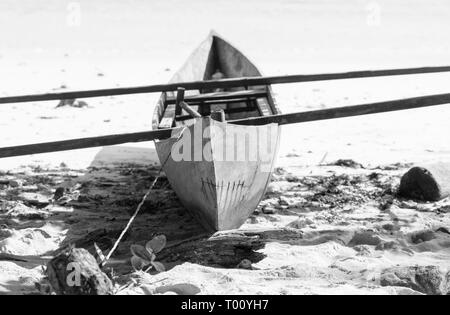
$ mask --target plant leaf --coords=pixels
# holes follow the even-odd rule
[[[166,271],[165,267],[161,262],[153,261],[151,263],[154,267],[156,271],[160,273]]]
[[[167,240],[166,239],[165,235],[159,235],[155,237],[150,241],[146,244],[146,249],[150,252],[152,252],[156,254],[160,252],[166,245]]]
[[[178,294],[179,295],[195,295],[201,292],[201,290],[196,286],[191,284],[185,283],[181,283],[179,284],[162,286],[155,289],[155,293],[163,294],[167,292],[174,292]]]
[[[132,254],[144,260],[150,262],[155,259],[153,254],[148,252],[144,247],[140,245],[134,244],[135,245],[131,245],[130,249]]]
[[[139,271],[143,269],[145,265],[145,263],[141,258],[136,256],[132,256],[131,259],[131,264],[133,268],[137,271]]]

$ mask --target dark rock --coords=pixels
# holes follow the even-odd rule
[[[411,236],[411,241],[415,244],[419,244],[425,242],[432,241],[430,240],[436,239],[436,233],[433,231],[429,230],[425,230],[425,231],[414,232]]]
[[[65,188],[61,187],[58,187],[55,192],[54,195],[53,199],[56,201],[63,197],[65,193]]]
[[[382,226],[383,229],[390,232],[399,231],[400,229],[401,228],[397,225],[391,224],[392,223],[387,223]]]
[[[407,198],[428,201],[437,201],[450,196],[450,164],[446,163],[438,163],[422,167],[414,167],[404,174],[401,180],[398,195]]]
[[[446,234],[450,234],[450,232],[447,228],[443,227],[439,228],[435,231],[438,232],[444,233]]]
[[[16,188],[21,186],[23,184],[20,181],[16,180],[10,180],[9,182],[9,186],[13,188]]]
[[[419,267],[396,267],[382,271],[380,282],[381,286],[391,286],[406,287],[425,294],[432,295],[446,295],[449,291],[447,277],[437,266],[429,266]]]
[[[361,232],[356,232],[355,234],[349,243],[349,246],[366,245],[376,246],[380,244],[382,241],[382,239],[372,231],[359,231]]]
[[[269,206],[265,206],[262,208],[262,212],[265,214],[274,214],[278,211],[273,207]]]

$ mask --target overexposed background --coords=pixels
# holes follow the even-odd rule
[[[356,70],[429,66],[450,64],[449,22],[450,4],[447,0],[351,0],[347,1],[327,0],[217,0],[150,0],[88,0],[72,1],[50,0],[1,0],[0,5],[0,96],[20,94],[165,83],[212,28],[245,53],[266,75],[320,73]],[[378,164],[409,161],[443,160],[450,158],[450,107],[445,105],[432,108],[284,127],[279,163],[316,164],[323,159],[352,158],[367,164]],[[158,94],[87,99],[90,108],[54,108],[58,102],[0,105],[0,145],[5,146],[44,141],[148,130]],[[387,78],[320,82],[275,86],[281,111],[288,112],[347,105],[406,97],[449,92],[450,73]],[[79,167],[88,162],[98,149],[1,160],[0,167],[5,168],[24,163],[65,162]],[[153,146],[149,143],[137,146]]]

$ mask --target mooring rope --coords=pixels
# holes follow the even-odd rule
[[[171,151],[164,162],[161,166],[157,175],[150,186],[150,187],[145,194],[140,202],[131,218],[129,220],[126,226],[121,233],[119,237],[114,244],[114,245],[108,254],[105,258],[100,264],[101,268],[106,264],[117,249],[118,246],[127,232],[131,226],[133,222],[139,213],[146,200],[150,194],[157,182],[160,177],[164,167],[168,161],[171,156]],[[182,130],[175,141],[175,143],[178,142],[182,135],[184,130]],[[155,146],[156,148],[156,142],[154,142]],[[186,127],[182,128],[185,129]]]

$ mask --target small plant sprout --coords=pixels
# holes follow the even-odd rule
[[[131,246],[131,252],[133,256],[131,258],[131,263],[134,269],[137,271],[145,270],[147,272],[153,268],[159,273],[165,271],[165,267],[161,262],[155,261],[157,255],[166,245],[166,238],[163,234],[155,237],[147,243],[145,247],[136,244]]]

